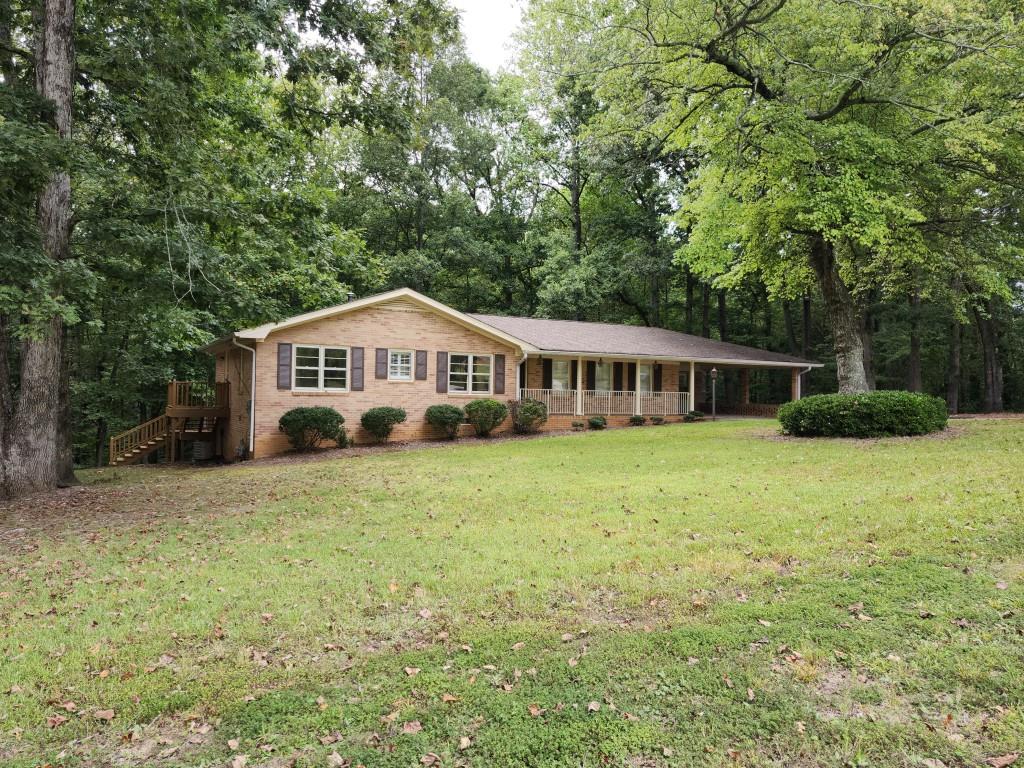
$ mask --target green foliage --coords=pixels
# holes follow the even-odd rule
[[[643,426],[647,421],[646,417],[639,415],[634,415],[629,418],[629,423],[633,426]]]
[[[602,430],[606,428],[607,424],[607,419],[603,416],[592,416],[587,421],[589,428],[593,430]]]
[[[506,419],[509,412],[507,406],[499,401],[487,398],[470,401],[465,408],[466,419],[473,425],[478,437],[486,437]]]
[[[370,409],[362,414],[360,421],[362,427],[380,442],[386,441],[396,425],[406,421],[407,415],[405,410],[398,407],[382,406]]]
[[[797,436],[851,437],[862,438],[889,436],[920,435],[945,429],[948,417],[945,401],[939,398],[915,393],[894,390],[855,394],[816,395],[787,403],[780,408],[778,417],[785,433]]]
[[[529,398],[518,401],[510,401],[514,429],[516,432],[525,434],[537,432],[548,419],[548,412],[547,407],[543,402]]]
[[[465,420],[465,412],[460,408],[450,404],[438,404],[427,407],[425,414],[425,418],[430,425],[442,431],[448,439],[452,440],[457,437],[461,425]]]
[[[650,420],[653,425],[661,425],[667,422],[664,416],[652,416]]]
[[[581,431],[585,430],[586,426],[587,426],[585,422],[577,420],[571,422],[572,431]]]
[[[279,431],[285,433],[294,450],[305,451],[318,447],[323,440],[338,441],[340,446],[345,438],[343,424],[345,418],[333,408],[320,406],[316,407],[302,407],[291,409],[279,418]]]

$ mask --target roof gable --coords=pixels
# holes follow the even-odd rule
[[[438,314],[466,328],[524,351],[534,351],[532,346],[498,328],[482,322],[472,316],[456,310],[408,288],[402,288],[291,317],[276,323],[269,323],[238,331],[234,334],[235,338],[244,341],[263,342],[271,333],[318,321],[337,317],[372,307],[395,309],[424,309]]]

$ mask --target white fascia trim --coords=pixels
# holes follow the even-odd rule
[[[408,288],[402,288],[292,317],[278,323],[270,323],[236,332],[233,336],[243,339],[262,342],[273,332],[362,309],[381,303],[400,298],[404,298],[444,316],[463,326],[518,349],[523,354],[537,349],[524,341],[494,328],[450,307]]]
[[[583,352],[567,350],[545,350],[537,350],[537,356],[560,357],[575,359],[580,357],[630,361],[645,360],[671,362],[692,362],[700,364],[725,365],[744,367],[803,368],[822,368],[824,364],[816,363],[775,361],[765,361],[741,359],[727,359],[688,357],[682,357],[667,355],[633,354],[612,354],[592,352]]]

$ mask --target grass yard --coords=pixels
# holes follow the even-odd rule
[[[146,468],[89,473],[89,486],[0,510],[0,762],[5,766],[69,765],[248,766],[928,766],[1009,765],[1024,745],[1024,420],[958,422],[951,437],[864,442],[782,440],[770,421],[737,421],[642,428],[347,458],[198,470]]]

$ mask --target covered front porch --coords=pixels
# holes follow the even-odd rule
[[[800,398],[801,369],[758,366],[754,368],[727,363],[710,363],[702,361],[667,361],[644,358],[635,359],[557,355],[528,357],[519,366],[517,391],[520,399],[533,399],[545,403],[550,416],[595,416],[620,417],[625,420],[632,416],[681,417],[694,410],[711,412],[713,396],[718,413],[727,414],[773,416],[780,403],[752,401],[752,392],[762,395],[779,390],[780,381],[773,387],[762,386],[770,374],[784,371],[789,381],[790,399]],[[762,385],[752,387],[752,377]],[[718,382],[712,385],[712,371]]]

